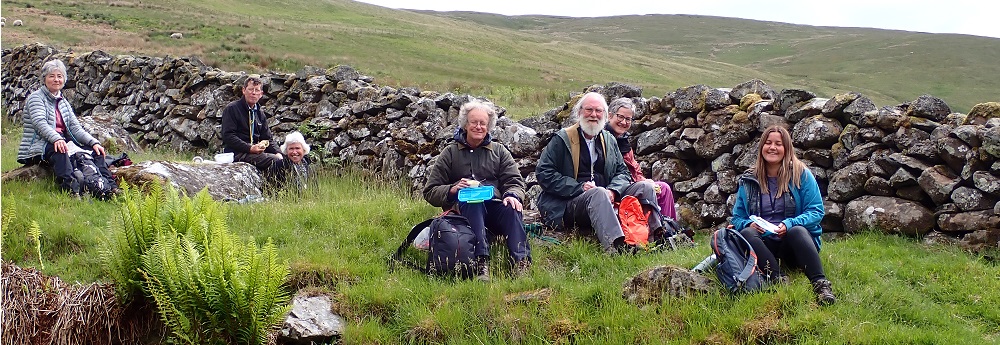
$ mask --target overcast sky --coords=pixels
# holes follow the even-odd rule
[[[827,1],[789,0],[766,1],[726,0],[675,1],[659,0],[578,0],[574,1],[550,0],[359,0],[363,2],[393,8],[447,11],[469,11],[516,15],[537,14],[580,17],[589,17],[634,14],[692,14],[731,17],[821,26],[864,27],[936,33],[956,33],[1000,38],[999,4],[991,0],[849,0]]]

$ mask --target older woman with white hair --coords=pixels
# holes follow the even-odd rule
[[[298,190],[306,189],[308,185],[310,175],[309,160],[305,157],[310,151],[310,147],[300,132],[296,131],[288,134],[280,148],[283,158],[274,164],[274,174],[279,187],[287,183],[293,183]]]
[[[467,219],[476,236],[477,243],[475,253],[477,257],[476,278],[480,280],[489,280],[489,251],[486,234],[487,228],[491,233],[505,237],[515,275],[525,274],[530,268],[530,250],[523,224],[522,203],[525,197],[525,182],[509,150],[501,144],[491,142],[490,132],[496,125],[497,115],[493,105],[474,100],[466,103],[460,109],[454,142],[443,149],[437,158],[435,164],[428,169],[428,179],[423,189],[423,197],[432,205],[448,209],[455,208]],[[475,203],[458,201],[458,196],[460,189],[479,186],[493,186],[493,199]]]
[[[42,163],[51,166],[56,177],[56,181],[62,189],[72,193],[80,193],[79,187],[74,185],[73,171],[74,167],[69,158],[73,153],[82,151],[90,155],[88,148],[93,150],[93,164],[101,175],[111,184],[109,191],[118,189],[104,159],[106,152],[103,146],[81,126],[69,101],[63,98],[62,90],[65,85],[67,73],[65,64],[59,60],[51,60],[43,64],[39,76],[42,80],[43,86],[29,95],[26,100],[23,115],[23,133],[16,161],[26,165]]]

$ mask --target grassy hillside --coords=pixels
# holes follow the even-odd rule
[[[286,0],[280,1],[184,0],[142,1],[68,0],[4,1],[3,16],[25,20],[26,26],[3,28],[3,47],[39,41],[79,51],[102,49],[110,52],[152,55],[194,55],[213,65],[228,70],[268,70],[295,71],[306,65],[326,67],[347,63],[374,77],[379,84],[484,95],[507,107],[512,115],[524,118],[565,102],[566,94],[592,84],[619,81],[643,85],[646,97],[660,96],[679,87],[700,84],[726,88],[753,78],[763,79],[776,88],[805,88],[826,96],[850,90],[865,93],[882,106],[908,101],[926,92],[943,98],[958,111],[967,111],[975,103],[993,100],[999,81],[988,78],[1000,69],[994,62],[1000,55],[1000,40],[952,35],[932,35],[861,29],[835,29],[731,19],[688,16],[636,16],[609,18],[506,17],[493,15],[425,13],[395,10],[343,0]],[[171,32],[183,32],[184,40],[169,39]]]
[[[861,92],[871,97],[880,105],[889,105],[912,100],[923,94],[931,94],[947,101],[955,110],[965,112],[978,103],[997,100],[996,86],[989,76],[1000,73],[1000,39],[956,34],[935,34],[873,29],[821,27],[718,17],[683,15],[654,15],[593,18],[573,18],[542,16],[507,17],[481,13],[451,12],[438,15],[535,34],[576,39],[607,47],[623,47],[668,58],[685,57],[705,59],[753,69],[790,78],[789,83],[780,87],[799,87],[825,94],[847,90]]]

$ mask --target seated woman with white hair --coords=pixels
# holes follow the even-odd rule
[[[277,183],[277,187],[282,188],[289,182],[298,190],[302,190],[307,188],[310,176],[309,161],[306,156],[310,151],[310,147],[305,141],[303,136],[300,132],[296,131],[287,135],[280,149],[283,159],[277,162],[274,166],[274,172]]]

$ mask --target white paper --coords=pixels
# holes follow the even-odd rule
[[[752,215],[748,218],[766,231],[774,233],[780,228],[777,225],[773,224],[756,215]]]

